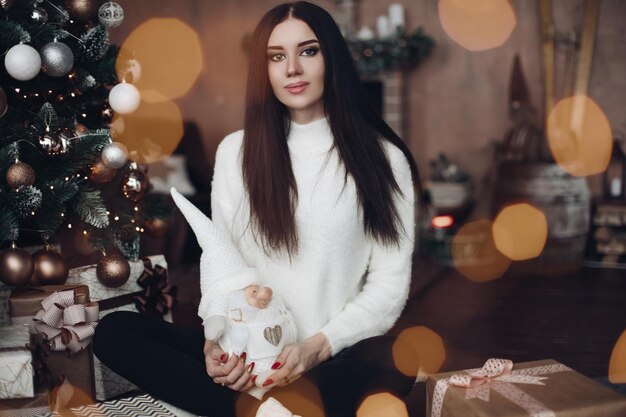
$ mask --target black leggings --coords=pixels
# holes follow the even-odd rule
[[[206,372],[203,350],[204,336],[202,331],[178,326],[131,312],[115,312],[105,316],[97,327],[93,345],[96,356],[111,369],[155,397],[195,414],[212,417],[233,417],[237,414],[235,403],[241,394],[213,382]],[[302,379],[279,390],[287,390],[300,381],[317,386],[326,417],[353,417],[360,402],[370,393],[382,391],[389,392],[402,399],[407,395],[412,386],[414,378],[406,376],[395,369],[391,353],[394,337],[380,336],[364,340],[343,351],[309,371]],[[276,392],[274,387],[264,398]],[[290,408],[294,414],[302,414],[296,410]]]

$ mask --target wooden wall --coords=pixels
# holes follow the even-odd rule
[[[512,0],[517,16],[517,25],[510,39],[501,47],[485,52],[469,52],[457,45],[444,33],[438,18],[436,0],[357,0],[357,28],[363,23],[375,28],[376,16],[387,12],[388,5],[397,1],[405,6],[407,24],[410,30],[420,25],[436,42],[436,49],[426,63],[408,76],[408,134],[406,138],[426,177],[428,160],[444,151],[476,177],[482,177],[492,163],[491,143],[502,138],[510,125],[507,107],[508,80],[514,54],[519,53],[531,93],[531,98],[539,116],[542,110],[541,56],[537,0]],[[204,49],[204,69],[191,92],[177,101],[185,118],[198,124],[206,149],[207,169],[211,169],[215,148],[223,136],[241,127],[246,71],[246,60],[241,44],[243,36],[251,31],[262,14],[272,6],[283,2],[274,0],[118,0],[125,10],[126,17],[123,26],[111,30],[112,41],[119,44],[138,24],[152,17],[178,17],[197,31]],[[624,23],[626,4],[623,0],[603,0],[601,9],[589,93],[604,110],[613,128],[626,133],[624,111],[626,104],[626,32]],[[581,26],[584,0],[554,0],[554,13],[558,32],[564,32]],[[332,0],[317,0],[318,4],[332,11],[338,7]]]

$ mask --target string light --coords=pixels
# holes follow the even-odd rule
[[[51,185],[50,188],[52,191],[54,188],[54,186]]]
[[[110,211],[107,210],[106,213],[108,215],[112,214],[110,212]]]
[[[135,205],[134,209],[137,213],[139,210],[140,209],[136,206]]]
[[[140,232],[142,230],[138,227],[135,228],[137,232]]]
[[[63,213],[61,213],[61,217],[64,217],[66,215]]]
[[[67,227],[69,228],[67,229],[69,229],[73,228],[72,227],[71,223],[70,225],[69,223]]]
[[[114,219],[115,221],[119,221],[119,216],[115,216]]]
[[[84,234],[86,236],[88,233],[85,229],[83,232],[83,236]]]
[[[15,92],[18,93],[20,92],[20,88],[15,88]]]

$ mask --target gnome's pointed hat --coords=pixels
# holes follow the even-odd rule
[[[213,276],[226,276],[240,272],[248,268],[243,258],[227,234],[213,223],[209,218],[186,198],[179,193],[176,189],[172,187],[171,192],[173,199],[192,229],[202,250],[211,254],[211,262],[206,266],[211,270],[207,272]]]

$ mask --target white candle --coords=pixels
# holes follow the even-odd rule
[[[386,38],[390,36],[392,32],[391,29],[389,19],[387,16],[383,15],[379,16],[378,16],[376,24],[379,39],[380,38]]]
[[[621,193],[622,183],[621,178],[612,178],[610,182],[610,193],[611,197],[617,197],[621,195]]]
[[[389,6],[389,17],[392,33],[396,34],[395,33],[398,27],[402,29],[405,27],[404,10],[402,4],[394,3]]]
[[[361,27],[361,28],[356,34],[356,38],[363,41],[367,41],[372,40],[375,36],[374,32],[366,25],[365,25]]]

